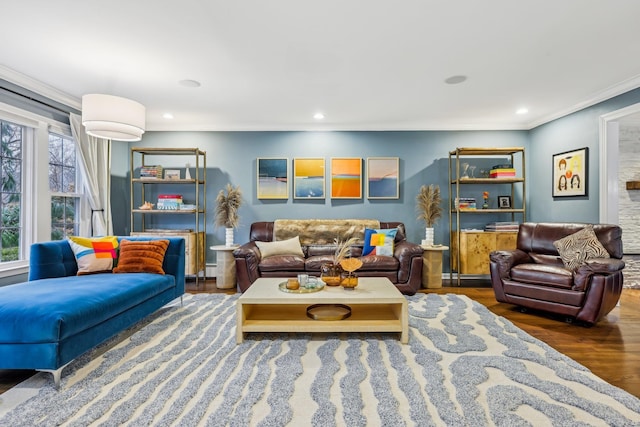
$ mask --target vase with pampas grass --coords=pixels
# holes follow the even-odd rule
[[[421,241],[423,245],[433,246],[434,240],[434,226],[442,215],[441,198],[440,189],[438,185],[422,185],[416,199],[417,204],[416,208],[419,213],[418,219],[424,221],[426,225],[425,234],[425,239]]]
[[[224,189],[220,190],[216,199],[215,220],[215,224],[221,227],[225,227],[225,246],[229,247],[234,245],[233,229],[239,226],[239,216],[238,211],[242,201],[242,194],[239,186],[233,187],[229,182],[226,187],[226,194]]]
[[[336,286],[340,285],[342,279],[341,276],[343,270],[341,266],[341,262],[351,256],[351,246],[357,242],[356,237],[352,237],[343,241],[338,238],[334,238],[335,249],[332,262],[323,264],[321,266],[321,280],[329,286]]]

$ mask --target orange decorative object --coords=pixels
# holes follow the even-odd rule
[[[341,261],[340,260],[340,265],[344,271],[352,272],[355,271],[361,267],[362,267],[363,263],[359,258],[348,258]]]
[[[139,209],[144,210],[152,210],[154,206],[155,205],[149,202],[145,201],[139,208]]]

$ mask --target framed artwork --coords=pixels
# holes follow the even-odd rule
[[[164,171],[164,179],[171,180],[179,180],[180,178],[180,170],[179,170],[168,169]]]
[[[501,209],[510,209],[512,208],[511,197],[512,196],[498,196],[498,207]]]
[[[371,157],[367,159],[367,199],[399,199],[399,157]]]
[[[324,158],[294,158],[293,163],[294,193],[294,199],[325,199],[325,162]]]
[[[257,199],[288,199],[289,195],[289,163],[287,158],[257,158]]]
[[[358,199],[362,198],[362,162],[361,158],[331,158],[330,162],[331,168],[330,172],[331,192],[331,198]]]
[[[553,174],[552,189],[552,193],[553,197],[563,197],[586,196],[588,179],[587,173],[588,169],[588,147],[580,149],[556,154],[552,155],[552,170]]]

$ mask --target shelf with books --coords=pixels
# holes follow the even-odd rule
[[[187,245],[187,256],[186,271],[188,275],[195,275],[197,287],[200,279],[205,277],[205,258],[204,245],[206,234],[206,152],[196,148],[157,148],[135,147],[130,149],[130,189],[131,235],[141,235],[158,236],[179,235],[185,238]],[[187,160],[186,169],[159,166],[163,161],[176,165],[180,158]],[[188,224],[188,231],[166,225],[175,223],[182,225]],[[169,190],[166,186],[171,186]]]
[[[449,211],[450,236],[451,240],[450,273],[450,280],[454,280],[453,276],[455,272],[458,286],[461,278],[464,274],[488,275],[488,252],[513,244],[516,240],[512,237],[517,231],[517,224],[526,221],[526,193],[525,154],[524,147],[508,147],[484,148],[466,147],[449,151],[449,197],[453,202]],[[463,227],[469,215],[493,215],[484,229],[471,232]],[[492,207],[487,201],[490,192],[508,200],[507,207]],[[472,254],[466,251],[473,251],[482,261],[479,268],[461,268],[468,264],[460,260],[467,260]],[[483,233],[487,231],[488,237],[473,237],[467,233]],[[483,168],[480,175],[473,175],[478,167]],[[494,238],[489,235],[502,236],[503,232],[505,237]],[[473,244],[463,244],[466,242],[476,242]],[[474,223],[477,227],[477,216]]]

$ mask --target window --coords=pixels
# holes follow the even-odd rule
[[[51,193],[51,240],[60,240],[68,236],[79,234],[79,223],[80,195],[77,191],[78,185],[75,142],[72,138],[50,133],[49,138],[49,186]]]
[[[18,261],[21,257],[21,225],[22,199],[21,195],[22,187],[22,164],[23,142],[25,131],[25,127],[9,122],[0,120],[0,135],[1,141],[0,164],[1,183],[0,194],[0,262]]]

